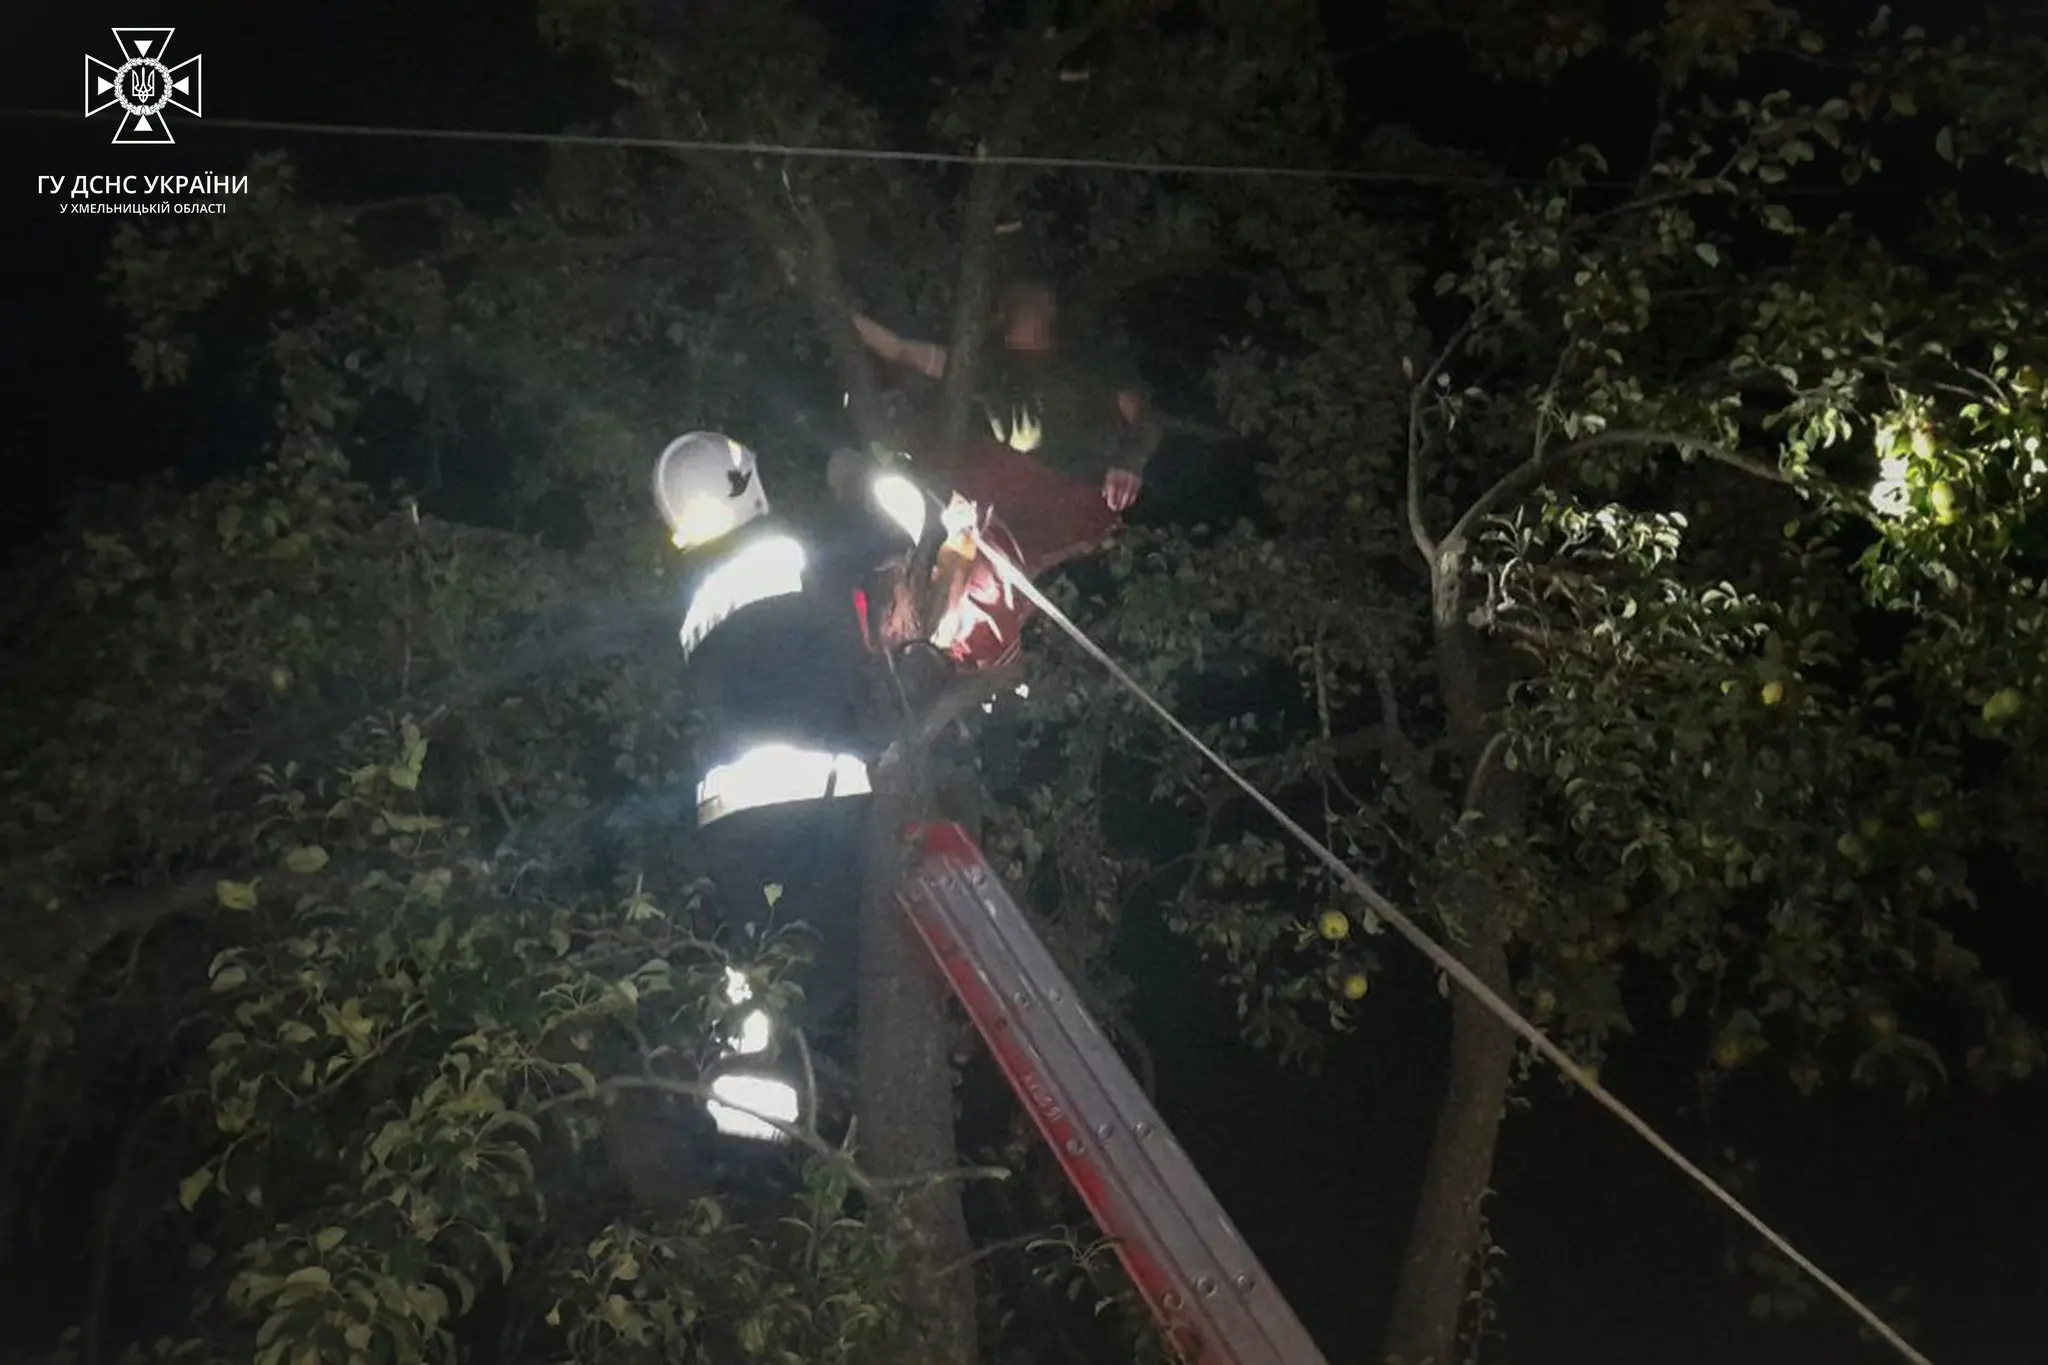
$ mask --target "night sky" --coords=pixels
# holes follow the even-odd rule
[[[1711,1129],[1701,1119],[1691,1078],[1697,1039],[1640,1038],[1604,1077],[1698,1157],[1729,1143],[1764,1159],[1756,1206],[1825,1267],[1875,1300],[1903,1281],[1923,1291],[1904,1314],[1939,1365],[2043,1360],[2048,1275],[2048,1085],[1986,1100],[1961,1085],[1916,1113],[1884,1098],[1840,1093],[1800,1108],[1780,1094],[1722,1106]],[[281,138],[180,121],[177,150],[110,148],[104,120],[8,121],[5,377],[11,423],[10,496],[0,500],[0,539],[10,546],[48,526],[58,494],[72,478],[125,479],[167,469],[198,478],[258,459],[263,415],[207,370],[191,390],[141,394],[94,279],[112,222],[63,216],[31,192],[36,174],[239,169],[252,151],[286,145],[314,190],[370,199],[438,189],[497,203],[541,164],[532,148]],[[1226,1000],[1170,991],[1143,998],[1138,1023],[1159,1059],[1159,1105],[1334,1361],[1363,1360],[1377,1340],[1432,1112],[1442,1052],[1433,979],[1391,941],[1362,1027],[1319,1076],[1282,1074],[1237,1044]],[[1612,1365],[1878,1361],[1839,1309],[1823,1305],[1805,1325],[1754,1327],[1743,1314],[1751,1288],[1722,1272],[1722,1251],[1755,1245],[1739,1227],[1602,1112],[1539,1076],[1503,1139],[1495,1233],[1507,1250],[1503,1361]],[[108,53],[111,24],[176,24],[178,53],[203,52],[209,115],[550,130],[606,107],[602,81],[563,79],[519,5],[472,0],[264,5],[159,0],[146,8],[45,4],[9,21],[11,107],[75,109],[81,52]],[[1480,138],[1540,165],[1553,122],[1619,115],[1619,109],[1504,109],[1441,54],[1408,54],[1391,66],[1367,51],[1348,66],[1361,119],[1433,119],[1425,131]],[[817,0],[849,37],[856,79],[892,113],[914,106],[919,56],[890,35],[908,0]],[[1988,907],[1986,916],[2022,921],[2010,938],[1971,938],[2036,1019],[2048,1014],[2048,980],[2029,906]],[[1125,965],[1141,982],[1184,948],[1159,933],[1135,935]],[[1338,32],[1340,49],[1370,48],[1371,26],[1356,20]],[[1167,461],[1158,505],[1191,505]],[[1474,102],[1451,108],[1441,91],[1460,82],[1474,89]]]

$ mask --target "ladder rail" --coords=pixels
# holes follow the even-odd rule
[[[1080,1002],[1034,928],[959,825],[933,824],[914,828],[922,857],[900,893],[904,908],[1098,1225],[1112,1240],[1128,1274],[1180,1357],[1191,1365],[1326,1365],[1320,1353],[1101,1029]]]
[[[1070,1182],[1098,1224],[1111,1239],[1130,1279],[1168,1334],[1178,1356],[1199,1362],[1199,1340],[1159,1311],[1160,1305],[1178,1301],[1174,1293],[1179,1282],[1149,1250],[1149,1240],[1118,1235],[1132,1223],[1133,1213],[1090,1162],[1083,1159],[1086,1131],[1044,1078],[1046,1065],[1038,1053],[1006,1025],[1002,998],[974,966],[971,954],[942,918],[938,923],[917,915],[918,929],[957,994]]]

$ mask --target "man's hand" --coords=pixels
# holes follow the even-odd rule
[[[1106,503],[1111,510],[1121,513],[1134,504],[1143,489],[1143,480],[1139,474],[1123,469],[1110,469],[1106,475],[1103,486],[1103,495]]]
[[[1104,477],[1103,492],[1105,502],[1112,511],[1121,513],[1133,505],[1143,491],[1142,475],[1136,471],[1122,468],[1111,468]],[[1116,410],[1124,429],[1119,441],[1127,441],[1145,413],[1146,404],[1142,393],[1136,389],[1118,390],[1114,399]]]

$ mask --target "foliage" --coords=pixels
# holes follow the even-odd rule
[[[2043,1048],[1968,947],[1972,884],[2016,861],[2032,872],[2040,647],[2038,343],[2029,278],[2010,268],[2032,224],[1969,212],[1958,194],[1929,195],[1918,217],[1863,192],[1893,163],[1955,162],[1963,127],[1996,124],[2012,171],[2034,173],[2034,135],[2014,92],[2033,88],[2039,42],[1986,34],[1938,44],[1914,28],[1822,36],[1782,7],[1677,6],[1639,33],[1535,25],[1526,6],[1481,7],[1498,21],[1461,30],[1504,80],[1635,82],[1659,116],[1646,138],[1615,131],[1557,154],[1534,184],[1448,191],[1436,221],[1399,222],[1338,198],[1238,217],[1232,227],[1267,253],[1247,339],[1212,370],[1221,410],[1269,451],[1259,520],[1219,534],[1169,534],[1128,546],[1088,621],[1169,703],[1216,721],[1204,733],[1399,899],[1421,903],[1467,952],[1502,943],[1525,1006],[1591,1060],[1640,1027],[1641,980],[1661,972],[1710,1072],[1767,1071],[1810,1093],[1838,1074],[1924,1096],[1962,1059],[1982,1082],[2028,1077]],[[1308,1049],[1336,972],[1292,959],[1329,901],[1318,868],[1244,820],[1232,794],[1126,713],[1114,735],[1052,729],[1069,771],[1096,773],[1105,750],[1143,762],[1153,799],[1201,831],[1172,912],[1235,965],[1254,1034]],[[1110,783],[1054,787],[1053,829],[1101,828]],[[1443,1359],[1465,1297],[1455,1282],[1438,1290],[1410,1359]],[[1053,693],[1069,718],[1116,710],[1077,675]],[[1488,1155],[1498,1114],[1475,1112],[1449,1129]],[[1414,1239],[1480,1236],[1479,1224],[1430,1227],[1427,1200]],[[1246,679],[1297,682],[1246,709]],[[1483,1189],[1462,1185],[1441,1207],[1474,1207]],[[1117,896],[1097,878],[1083,901]]]
[[[77,932],[119,895],[138,902],[126,989],[75,1025],[96,1044],[81,1085],[123,1072],[166,1075],[164,1147],[187,1165],[171,1190],[130,1194],[145,1229],[175,1227],[194,1244],[195,1336],[172,1354],[254,1352],[257,1359],[448,1359],[480,1321],[579,1359],[636,1350],[654,1358],[851,1360],[888,1335],[894,1309],[875,1289],[892,1253],[859,1214],[858,1168],[823,1142],[754,1176],[803,1165],[785,1218],[742,1217],[716,1179],[695,1097],[732,1021],[723,986],[729,951],[696,935],[688,903],[609,895],[577,858],[534,856],[520,825],[681,770],[654,669],[583,657],[523,681],[516,694],[474,695],[471,660],[517,648],[505,622],[545,610],[576,573],[520,538],[441,525],[408,510],[387,517],[328,460],[284,461],[215,488],[116,499],[65,540],[61,593],[26,603],[43,674],[23,678],[9,699],[9,911]],[[36,960],[11,959],[11,990],[24,1037],[56,1026]],[[772,999],[788,996],[786,951],[774,943],[732,946]],[[88,1095],[42,1108],[31,1159],[63,1144],[62,1113],[89,1131]],[[110,1024],[169,1006],[161,1033],[104,1036]],[[619,755],[607,782],[578,776],[592,750]],[[163,884],[197,876],[206,888],[196,904]],[[642,862],[684,895],[673,860]]]
[[[1876,80],[1892,54],[1880,44],[1853,103],[1846,97],[1733,99],[1719,87],[1671,110],[1641,181],[1616,183],[1591,145],[1557,159],[1541,187],[1487,196],[1482,236],[1410,245],[1355,211],[1281,258],[1260,311],[1278,325],[1218,363],[1217,393],[1231,419],[1267,440],[1270,526],[1133,543],[1112,567],[1118,586],[1100,629],[1170,698],[1205,678],[1285,667],[1302,683],[1278,712],[1243,714],[1212,733],[1283,787],[1329,803],[1340,847],[1421,896],[1469,838],[1413,796],[1405,752],[1456,802],[1447,708],[1432,674],[1429,583],[1414,574],[1414,531],[1432,536],[1425,564],[1487,631],[1517,651],[1500,766],[1532,776],[1556,824],[1514,852],[1514,894],[1501,901],[1532,999],[1590,1046],[1621,1027],[1617,953],[1669,961],[1683,1008],[1705,991],[1720,1024],[1744,1029],[1753,1005],[1829,1034],[1910,977],[1957,990],[2005,1047],[1981,1057],[2023,1075],[2034,1045],[1941,922],[1966,904],[1971,853],[2021,850],[2011,819],[2029,804],[2040,587],[2024,530],[2039,501],[2038,414],[2025,281],[1996,271],[1996,228],[1938,200],[1926,228],[1799,227],[1789,174],[1857,180],[1882,162],[1865,120],[1895,117]],[[1294,877],[1298,930],[1312,929],[1313,886],[1274,843],[1222,838],[1204,856],[1226,883],[1254,890]],[[1244,907],[1211,937],[1249,960],[1291,940]],[[1166,755],[1157,793],[1199,819],[1206,791]],[[1396,293],[1433,254],[1462,258],[1418,299]],[[1075,753],[1137,746],[1074,728]],[[1420,477],[1412,525],[1404,478],[1411,439]],[[1435,360],[1415,318],[1446,320]],[[1093,706],[1088,694],[1054,690],[1070,716]],[[1326,740],[1304,716],[1342,717]]]
[[[1059,13],[1073,46],[986,22],[923,114],[945,147],[1006,133],[1046,155],[1297,164],[1334,157],[1427,186],[1017,172],[992,208],[1095,315],[1153,290],[1179,325],[1145,359],[1208,372],[1214,410],[1259,446],[1261,498],[1221,524],[1135,530],[1056,593],[1135,675],[1389,893],[1423,906],[1461,952],[1499,946],[1526,1007],[1591,1059],[1651,1025],[1639,1002],[1668,1000],[1715,1073],[1821,1087],[1838,1075],[1927,1094],[1959,1055],[1981,1079],[2025,1077],[2043,1052],[1968,946],[1972,889],[2002,860],[2039,872],[2042,404],[2026,222],[1974,213],[1961,193],[1882,198],[1874,189],[1947,165],[2009,185],[2043,170],[2038,41],[2004,30],[1951,41],[1878,22],[1838,35],[1779,7],[1676,4],[1640,31],[1493,2],[1408,17],[1426,39],[1446,26],[1510,90],[1607,82],[1642,93],[1654,127],[1567,137],[1536,175],[1504,179],[1503,150],[1388,126],[1355,132],[1312,5],[1224,1]],[[512,211],[492,217],[446,198],[319,204],[280,156],[254,162],[248,212],[122,236],[109,274],[146,381],[172,385],[223,359],[218,320],[249,307],[272,324],[242,361],[276,409],[270,462],[218,486],[132,490],[84,507],[16,597],[20,671],[5,684],[4,910],[29,949],[7,963],[17,1121],[3,1185],[74,1136],[127,1121],[173,1126],[111,1181],[104,1209],[137,1211],[120,1255],[160,1267],[172,1229],[204,1228],[203,1264],[176,1268],[170,1354],[437,1357],[498,1331],[508,1352],[857,1360],[891,1338],[890,1243],[869,1223],[855,1159],[810,1134],[786,1162],[721,1185],[690,1126],[728,954],[783,982],[776,944],[708,944],[693,925],[690,869],[662,837],[688,753],[664,669],[659,540],[641,503],[647,456],[685,425],[748,432],[777,488],[807,489],[839,428],[840,389],[821,374],[838,318],[789,279],[824,250],[853,299],[934,334],[976,205],[947,171],[563,148]],[[1218,965],[1254,1039],[1297,1059],[1374,1007],[1375,925],[1047,632],[1028,701],[989,722],[1024,741],[1018,774],[996,786],[989,844],[1108,1002],[1129,992],[1105,960],[1130,914],[1160,912]],[[625,94],[622,131],[866,147],[890,140],[863,94],[835,81],[829,35],[785,5],[549,3],[547,38],[604,59]],[[1222,297],[1228,336],[1189,335],[1187,299]],[[1004,115],[1035,78],[1039,102],[1020,131]],[[394,509],[376,488],[397,475],[418,493]]]

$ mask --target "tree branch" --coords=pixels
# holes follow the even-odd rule
[[[1379,705],[1384,757],[1397,778],[1403,780],[1419,815],[1434,833],[1440,834],[1449,828],[1452,816],[1444,807],[1443,796],[1432,779],[1430,762],[1409,736],[1404,725],[1389,653],[1375,642],[1369,662]]]
[[[746,179],[724,157],[678,150],[674,156],[705,179],[719,196],[746,219],[771,254],[779,260],[805,262],[805,294],[833,356],[836,371],[847,394],[851,418],[863,444],[871,447],[888,439],[871,365],[852,323],[854,314],[839,277],[832,238],[822,218],[810,208],[801,211],[801,226],[763,202]],[[661,137],[677,137],[674,121],[665,106],[649,96],[643,117],[650,118]]]
[[[962,221],[962,254],[941,404],[940,438],[949,446],[959,443],[966,432],[975,371],[990,304],[990,279],[996,236],[997,219],[1008,178],[1006,166],[983,159],[973,171]],[[1054,85],[1061,62],[1100,33],[1123,12],[1118,0],[1105,0],[1085,20],[1064,32],[1043,28],[1032,44],[993,128],[981,144],[982,155],[1011,155],[1021,150],[1024,127],[1046,91]]]
[[[1438,546],[1438,560],[1462,552],[1481,520],[1528,493],[1556,469],[1595,451],[1628,445],[1667,446],[1721,463],[1758,479],[1781,484],[1790,482],[1781,472],[1757,460],[1729,450],[1713,442],[1682,433],[1645,429],[1617,429],[1597,433],[1565,446],[1536,454],[1492,485],[1468,507]]]
[[[1507,743],[1508,736],[1505,730],[1495,732],[1483,750],[1468,780],[1462,808],[1464,815],[1479,811],[1479,799],[1483,793],[1494,762]]]
[[[13,1215],[16,1177],[25,1154],[41,1098],[42,1082],[71,999],[99,953],[123,933],[144,931],[161,920],[211,902],[217,873],[194,874],[168,887],[125,890],[79,918],[85,926],[55,971],[46,980],[41,998],[20,1031],[8,1041],[7,1054],[24,1043],[27,1048],[25,1071],[15,1098],[6,1150],[0,1154],[0,1238],[5,1236]]]
[[[979,1179],[1008,1180],[1013,1173],[1004,1167],[972,1166],[891,1178],[872,1177],[863,1171],[845,1149],[834,1146],[808,1125],[791,1124],[714,1095],[708,1084],[652,1075],[611,1077],[598,1083],[597,1094],[642,1091],[717,1103],[767,1124],[820,1157],[843,1165],[855,1187],[872,1194],[925,1189],[953,1182]],[[590,1096],[580,1088],[544,1100],[526,1112],[532,1116]]]
[[[840,380],[848,395],[850,415],[863,446],[870,450],[890,445],[890,430],[883,418],[871,358],[854,325],[855,311],[842,283],[838,270],[835,245],[823,218],[812,212],[806,214],[811,249],[806,253],[808,294],[817,324],[827,339]]]
[[[1422,406],[1442,368],[1476,328],[1485,311],[1483,305],[1474,309],[1454,332],[1421,377],[1410,389],[1406,474],[1406,512],[1412,539],[1427,568],[1433,572],[1437,561],[1437,548],[1427,531],[1421,503],[1423,441]]]
[[[999,694],[1003,688],[1015,686],[1022,676],[1021,669],[1014,665],[970,675],[954,680],[885,751],[877,765],[881,769],[890,768],[903,760],[906,753],[919,754],[952,723],[968,712],[970,706]]]

